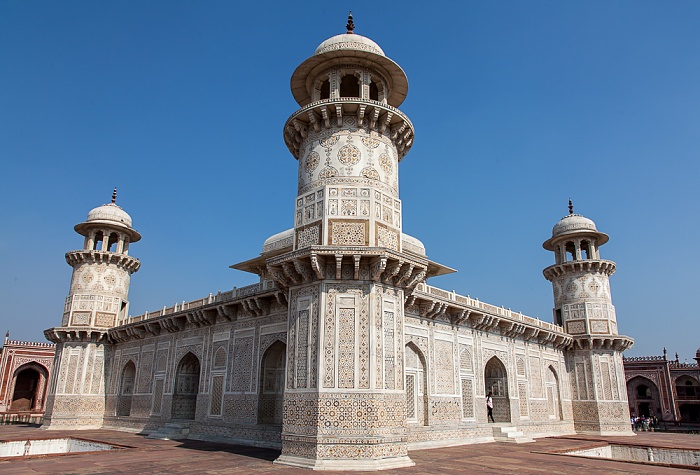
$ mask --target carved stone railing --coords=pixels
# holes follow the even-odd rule
[[[176,314],[176,313],[199,308],[207,305],[224,303],[265,291],[276,289],[274,281],[263,281],[262,283],[258,283],[239,288],[235,288],[225,292],[220,291],[215,294],[210,293],[208,296],[187,302],[177,303],[169,307],[164,306],[163,308],[152,312],[146,312],[142,314],[134,316],[130,316],[125,320],[124,324],[134,323],[153,318]]]
[[[666,361],[666,357],[664,356],[643,356],[633,357],[623,356],[623,361],[627,362],[648,361]]]
[[[235,288],[227,292],[212,294],[201,299],[174,305],[155,312],[146,313],[135,317],[130,317],[124,325],[112,328],[108,332],[109,341],[116,342],[122,342],[141,339],[166,333],[174,333],[189,328],[202,327],[212,325],[218,321],[236,321],[241,313],[255,317],[261,317],[269,314],[273,301],[281,305],[286,305],[286,295],[270,281],[263,282],[240,288]]]
[[[35,342],[16,340],[4,339],[4,346],[6,347],[11,346],[15,346],[27,348],[27,347],[34,348],[54,348],[55,344],[51,343],[41,342]]]
[[[502,307],[497,307],[472,298],[430,286],[423,282],[418,284],[411,294],[407,296],[407,306],[417,306],[421,317],[448,322],[454,325],[468,326],[478,330],[499,332],[505,336],[537,341],[543,344],[551,344],[556,348],[567,348],[573,344],[573,337],[563,331],[560,326],[545,322]]]

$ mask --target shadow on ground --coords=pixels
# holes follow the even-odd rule
[[[233,445],[193,440],[182,440],[177,447],[190,450],[194,450],[208,452],[226,453],[259,459],[271,462],[277,459],[281,452],[277,450],[265,448],[245,446],[241,445]]]

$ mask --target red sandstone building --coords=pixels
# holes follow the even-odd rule
[[[668,360],[665,348],[662,356],[627,357],[623,358],[630,412],[631,415],[651,417],[655,415],[659,420],[672,423],[700,423],[700,348],[695,354],[696,363],[683,363],[679,361],[677,353],[674,360]]]
[[[0,422],[40,422],[43,417],[46,394],[55,352],[55,344],[10,340],[8,332],[5,337],[3,346],[0,350]]]

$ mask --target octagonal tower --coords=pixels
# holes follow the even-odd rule
[[[552,229],[552,237],[543,243],[544,248],[555,253],[555,264],[543,270],[546,279],[552,282],[554,297],[554,322],[562,326],[573,338],[572,348],[565,353],[572,383],[572,403],[576,432],[606,435],[620,435],[631,434],[626,386],[621,353],[632,345],[633,339],[618,334],[616,314],[611,297],[609,278],[615,271],[616,265],[612,261],[601,259],[599,248],[609,240],[607,234],[598,231],[593,221],[573,212],[573,205],[569,200],[569,214],[561,219]]]
[[[131,274],[139,270],[140,261],[128,255],[129,244],[140,240],[141,236],[132,226],[132,218],[116,204],[116,188],[109,203],[95,208],[89,212],[86,221],[75,226],[75,231],[84,236],[84,249],[66,252],[66,262],[73,267],[70,291],[65,303],[61,326],[45,330],[45,337],[56,344],[55,367],[61,370],[55,372],[50,385],[43,428],[101,428],[105,407],[105,352],[108,330],[123,323],[128,314],[128,295]]]

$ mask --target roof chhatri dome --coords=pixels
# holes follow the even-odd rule
[[[139,240],[141,236],[132,226],[132,219],[130,215],[123,210],[120,206],[116,205],[116,187],[113,192],[111,202],[94,208],[88,213],[86,221],[75,226],[74,229],[79,233],[85,235],[88,229],[96,226],[102,224],[123,229],[130,237],[130,242],[135,242]]]
[[[302,107],[311,103],[311,91],[314,87],[313,83],[323,71],[331,67],[350,63],[372,68],[384,74],[389,83],[389,94],[386,102],[393,107],[398,107],[406,97],[408,90],[408,81],[405,73],[398,64],[386,56],[381,47],[371,39],[354,33],[354,24],[351,11],[346,25],[347,33],[336,35],[322,42],[316,49],[313,55],[305,60],[294,72],[291,79],[291,87],[294,98]]]
[[[558,222],[555,225],[552,230],[552,237],[556,237],[561,235],[583,230],[598,232],[595,223],[590,219],[578,214],[571,214],[564,217]]]
[[[597,244],[602,245],[608,242],[610,236],[597,230],[595,222],[588,218],[582,215],[574,213],[572,201],[569,199],[569,214],[560,219],[554,226],[552,230],[552,237],[543,243],[543,247],[548,250],[553,250],[552,245],[553,241],[557,240],[563,236],[579,234],[595,235],[597,238]]]

